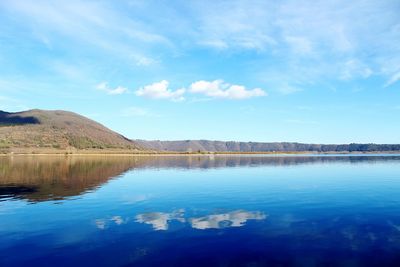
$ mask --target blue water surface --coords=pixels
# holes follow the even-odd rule
[[[0,158],[0,266],[400,266],[400,155],[259,156],[221,156],[205,155],[201,156],[159,156],[113,157],[97,156],[17,156]]]

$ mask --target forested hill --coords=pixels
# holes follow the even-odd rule
[[[154,141],[136,140],[136,143],[147,149],[162,151],[191,152],[271,152],[336,152],[340,153],[349,152],[400,152],[400,144],[310,144],[287,142],[275,142],[269,143],[265,142],[245,142],[197,140],[167,141]]]

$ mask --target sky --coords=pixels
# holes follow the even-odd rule
[[[272,1],[233,0],[153,1],[96,1],[0,0],[0,109],[12,112],[30,109],[69,110],[86,116],[132,139],[167,140],[198,139],[271,142],[280,141],[315,143],[400,143],[400,0]]]

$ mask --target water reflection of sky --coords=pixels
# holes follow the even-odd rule
[[[170,223],[174,221],[182,223],[199,230],[214,229],[221,229],[231,227],[241,227],[245,225],[248,220],[263,220],[268,217],[263,212],[255,211],[236,210],[229,212],[217,214],[212,214],[199,217],[192,217],[186,218],[184,209],[179,209],[169,213],[165,212],[151,212],[139,214],[132,218],[123,218],[120,216],[113,216],[107,219],[96,219],[95,224],[98,229],[103,230],[112,224],[119,225],[125,224],[129,222],[143,223],[151,226],[155,231],[162,230],[168,230]]]
[[[154,160],[138,167],[138,162],[132,159],[108,160],[88,160],[65,163],[60,159],[51,163],[37,162],[21,162],[14,166],[1,166],[12,175],[0,182],[8,181],[7,197],[0,201],[0,266],[69,266],[76,265],[97,266],[118,265],[156,266],[162,264],[169,266],[189,265],[196,266],[215,265],[219,262],[244,266],[253,262],[262,266],[269,262],[273,265],[313,265],[323,264],[327,260],[338,265],[351,262],[356,266],[368,266],[378,262],[385,267],[399,260],[400,238],[400,159],[392,156],[387,161],[383,158],[363,159],[357,162],[352,159],[326,160],[318,161],[301,158],[296,165],[294,159],[280,160],[278,165],[265,159],[255,159],[252,164],[248,164],[249,160],[225,159],[219,162],[239,162],[239,165],[220,164],[216,167],[199,168],[194,158],[188,166],[189,159]],[[36,191],[32,192],[10,191],[10,186],[34,187]],[[46,168],[53,171],[54,179],[41,173]],[[79,255],[79,262],[74,262],[70,255]],[[31,248],[21,255],[22,248]],[[17,167],[25,171],[18,174]],[[164,168],[162,164],[173,164]],[[62,172],[57,173],[60,165]]]
[[[264,213],[256,211],[257,212],[252,212],[241,210],[237,210],[231,212],[218,214],[214,214],[196,218],[190,218],[189,221],[193,228],[202,230],[209,229],[219,229],[229,227],[240,227],[245,225],[248,220],[262,220],[266,218],[266,216]]]
[[[147,213],[139,214],[135,217],[136,221],[136,222],[148,224],[152,226],[154,230],[168,230],[168,226],[171,221],[175,220],[182,223],[185,223],[184,212],[183,208],[180,210],[174,211],[170,213],[158,212],[151,212]]]

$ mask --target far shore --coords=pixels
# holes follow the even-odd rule
[[[340,152],[332,151],[323,152],[313,151],[276,151],[242,152],[187,152],[165,151],[150,151],[128,150],[59,150],[37,149],[16,149],[12,151],[0,151],[0,156],[15,156],[19,155],[40,156],[52,155],[57,156],[201,156],[224,155],[278,155],[282,156],[286,155],[290,156],[291,155],[354,155],[359,154],[363,155],[378,154],[400,154],[400,151],[344,151]]]

